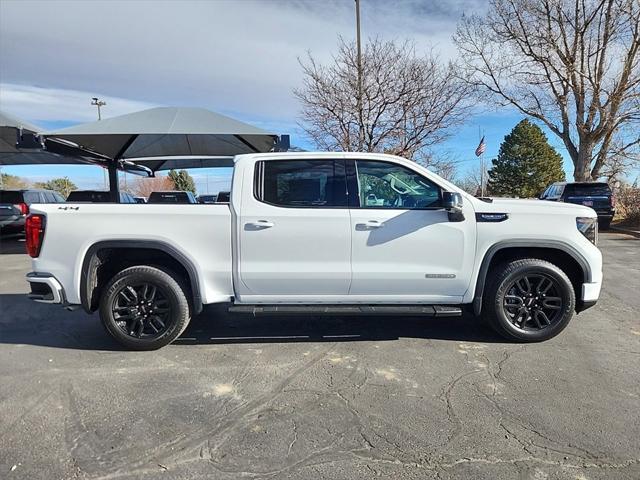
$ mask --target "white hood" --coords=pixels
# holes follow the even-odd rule
[[[546,212],[550,214],[568,214],[577,216],[592,217],[598,216],[593,209],[585,206],[575,204],[560,202],[556,202],[534,199],[493,198],[491,203],[476,199],[474,205],[477,212],[523,213],[530,213],[543,214]]]

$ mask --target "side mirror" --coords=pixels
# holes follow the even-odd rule
[[[463,203],[462,194],[455,192],[444,191],[442,199],[443,203],[443,207],[449,212],[462,209]]]
[[[461,193],[445,191],[442,195],[442,204],[444,209],[448,212],[450,221],[460,221],[464,220],[464,216],[462,212],[463,203],[463,199]]]

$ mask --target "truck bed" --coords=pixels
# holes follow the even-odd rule
[[[52,273],[66,287],[67,302],[74,304],[80,303],[80,284],[82,263],[89,248],[96,243],[103,241],[132,240],[161,242],[181,251],[195,265],[203,302],[210,303],[228,300],[232,295],[231,213],[228,205],[107,204],[67,203],[68,204],[33,205],[31,212],[46,214],[46,231],[40,256],[33,260],[33,271]]]

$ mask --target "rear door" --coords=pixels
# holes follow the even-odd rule
[[[365,302],[369,297],[372,301],[393,303],[412,302],[458,302],[466,292],[472,272],[476,239],[476,222],[473,207],[466,202],[463,221],[450,221],[448,214],[442,207],[442,188],[420,173],[402,165],[388,161],[355,161],[356,173],[353,181],[349,164],[349,189],[358,192],[358,201],[351,211],[352,251],[352,280],[350,295]],[[358,186],[352,186],[354,179]]]
[[[304,301],[311,302],[330,302],[347,296],[351,279],[351,236],[344,160],[336,159],[296,159],[259,161],[244,172],[242,203],[238,217],[239,231],[238,266],[240,281],[235,283],[236,293],[242,302]]]

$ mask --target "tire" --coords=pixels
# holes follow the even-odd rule
[[[186,294],[186,288],[177,281],[174,274],[151,266],[134,266],[125,269],[114,276],[104,288],[100,300],[99,310],[101,320],[108,333],[124,347],[134,350],[155,350],[171,343],[184,331],[190,320],[190,309]]]
[[[488,274],[494,277],[489,284],[484,297],[483,316],[486,322],[499,334],[508,339],[523,342],[538,342],[547,340],[557,335],[566,327],[573,316],[575,308],[575,294],[571,281],[561,269],[552,263],[539,259],[528,258],[516,260],[500,265]]]

